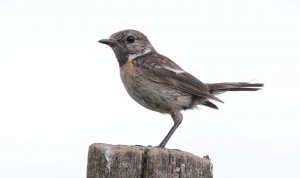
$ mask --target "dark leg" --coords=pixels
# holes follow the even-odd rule
[[[173,111],[171,114],[172,119],[173,117],[174,124],[173,126],[168,133],[161,143],[160,143],[158,147],[160,147],[164,148],[171,137],[176,130],[179,125],[181,124],[183,117],[181,113],[179,112],[181,111]]]

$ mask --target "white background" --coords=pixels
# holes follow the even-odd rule
[[[130,28],[139,30],[146,34],[157,51],[167,56],[204,82],[244,81],[265,82],[264,90],[257,92],[244,92],[226,93],[220,97],[226,104],[217,103],[220,109],[214,110],[203,107],[198,110],[184,112],[183,122],[166,147],[184,150],[202,156],[209,154],[214,164],[214,178],[299,178],[300,140],[299,94],[300,22],[300,2],[296,0],[231,0],[139,1],[93,0],[87,1],[65,0],[0,0],[0,178],[82,178],[86,176],[88,146],[93,143],[158,145],[173,123],[170,116],[148,111],[133,101],[127,94],[121,83],[117,62],[111,48],[96,42],[100,39],[106,38],[116,31]]]

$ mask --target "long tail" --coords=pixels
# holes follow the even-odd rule
[[[256,83],[238,82],[224,82],[222,83],[217,83],[207,84],[210,89],[211,93],[214,94],[219,94],[228,91],[256,91],[261,89],[264,85],[265,84],[260,83]]]

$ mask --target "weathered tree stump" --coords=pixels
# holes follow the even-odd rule
[[[87,173],[87,178],[213,178],[212,171],[212,164],[208,156],[201,158],[190,153],[178,150],[161,148],[153,147],[117,145],[104,144],[101,143],[97,144],[93,144],[89,147]]]

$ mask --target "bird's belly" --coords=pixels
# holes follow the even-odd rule
[[[180,90],[175,89],[171,88],[159,83],[151,81],[141,76],[128,72],[121,70],[121,78],[125,88],[130,96],[137,102],[146,108],[159,112],[164,113],[169,113],[173,110],[180,110],[184,108],[188,108],[191,107],[191,103],[193,103],[191,95]]]

